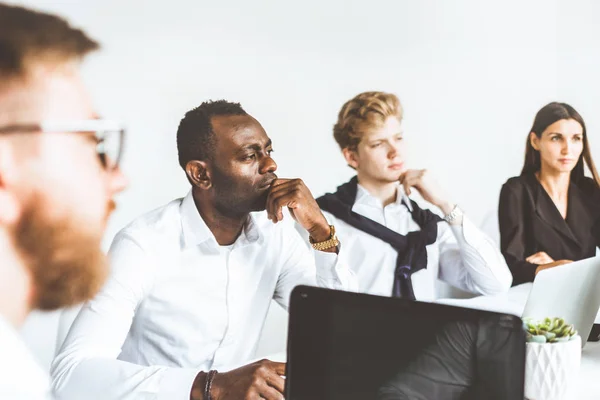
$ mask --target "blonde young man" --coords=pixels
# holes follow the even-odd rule
[[[460,289],[479,294],[494,294],[508,290],[512,279],[503,257],[491,239],[475,227],[452,200],[446,196],[427,171],[410,169],[406,164],[402,122],[403,112],[398,98],[393,94],[381,92],[366,92],[358,95],[343,105],[334,128],[334,136],[349,166],[356,170],[357,175],[349,182],[339,187],[336,192],[319,198],[318,203],[330,222],[336,226],[338,235],[345,241],[340,254],[356,275],[360,292],[422,300],[434,300],[436,296],[436,280],[440,279]],[[441,218],[409,198],[415,189],[427,203],[439,207],[445,217]]]
[[[111,197],[124,188],[126,182],[118,167],[122,130],[114,130],[104,121],[97,120],[78,70],[79,61],[88,53],[98,48],[98,44],[59,17],[0,3],[0,399],[47,399],[48,379],[20,339],[17,330],[32,309],[51,310],[90,299],[103,284],[108,266],[100,249],[100,242],[108,215],[114,206]]]

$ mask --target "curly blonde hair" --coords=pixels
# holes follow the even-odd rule
[[[337,122],[334,126],[333,131],[334,137],[341,149],[348,148],[355,151],[365,131],[370,128],[381,126],[388,117],[395,116],[401,121],[403,116],[403,109],[397,96],[393,94],[384,92],[372,91],[361,93],[345,103],[342,107],[339,113]]]

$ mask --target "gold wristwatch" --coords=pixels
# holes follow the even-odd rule
[[[340,243],[338,239],[335,235],[335,227],[332,225],[330,225],[330,235],[328,239],[324,241],[319,242],[315,242],[312,237],[309,237],[309,241],[312,246],[315,250],[321,251],[329,249],[338,246]]]

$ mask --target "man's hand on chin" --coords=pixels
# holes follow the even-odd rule
[[[331,228],[311,192],[301,179],[276,179],[273,183],[267,199],[266,209],[269,219],[275,223],[283,220],[283,215],[282,208],[287,207],[292,217],[307,231],[314,242],[322,242],[331,238]],[[334,247],[324,250],[328,252],[336,252],[338,247]]]

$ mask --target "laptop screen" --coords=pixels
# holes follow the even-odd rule
[[[290,309],[286,395],[287,400],[326,400],[469,399],[523,399],[525,352],[525,336],[520,318],[514,316],[442,305],[307,287],[298,287],[293,291]]]

